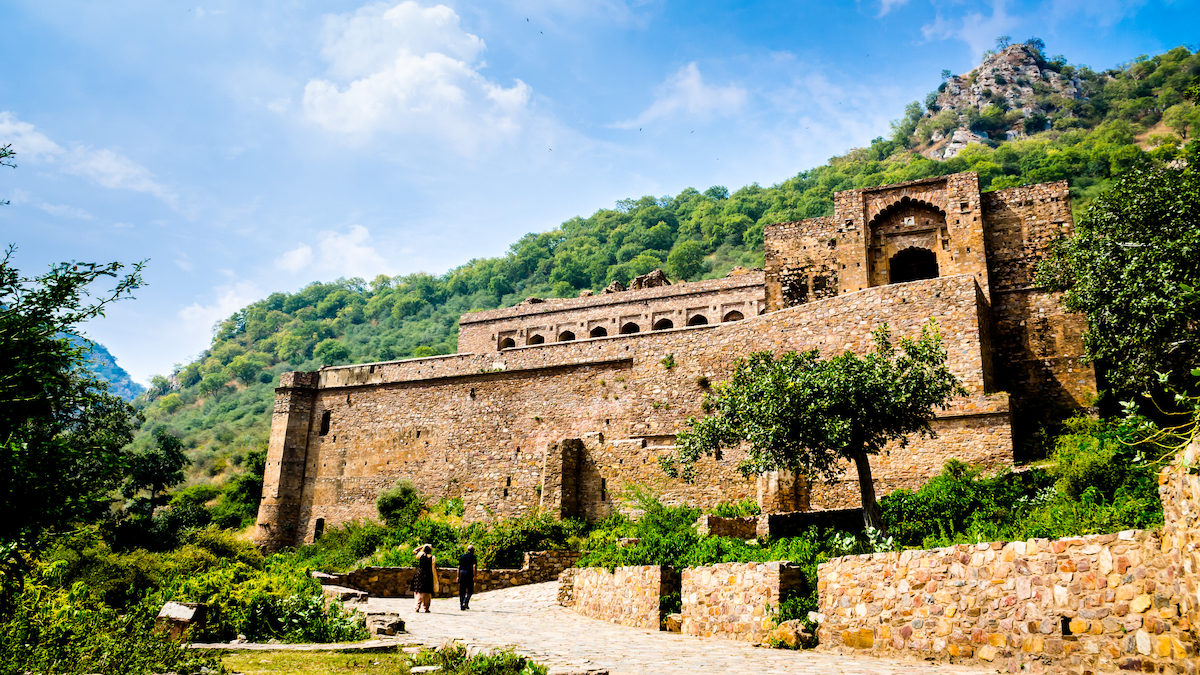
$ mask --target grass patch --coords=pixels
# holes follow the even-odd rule
[[[546,675],[546,668],[508,650],[468,658],[465,648],[457,647],[451,649],[423,650],[416,654],[397,652],[352,652],[318,651],[291,652],[279,651],[249,651],[226,653],[221,664],[230,671],[250,675],[302,675],[336,673],[367,673],[375,675],[408,675],[414,666],[440,665],[439,675]]]

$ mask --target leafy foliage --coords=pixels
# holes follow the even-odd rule
[[[94,517],[108,507],[108,493],[120,484],[129,459],[122,449],[133,437],[138,420],[129,404],[108,392],[107,385],[89,372],[87,352],[79,344],[79,324],[102,315],[110,303],[129,296],[142,284],[140,263],[122,277],[122,264],[61,263],[40,276],[22,277],[11,260],[14,250],[11,246],[0,261],[0,461],[6,469],[0,477],[0,506],[7,515],[0,524],[0,542],[32,549],[44,531],[70,526],[77,519]],[[115,278],[115,286],[93,303],[86,300],[93,282]]]
[[[924,325],[920,340],[901,338],[899,354],[892,345],[886,324],[874,332],[875,350],[862,358],[850,351],[823,361],[818,350],[774,356],[771,352],[758,352],[737,362],[733,376],[704,399],[712,414],[704,419],[689,418],[690,430],[679,434],[676,456],[660,461],[666,473],[692,479],[695,462],[704,454],[719,456],[723,449],[747,442],[750,456],[739,467],[744,474],[753,475],[783,469],[815,479],[835,480],[841,476],[845,459],[854,461],[858,470],[865,522],[870,527],[882,530],[867,456],[881,453],[889,442],[904,447],[910,434],[933,435],[934,407],[945,407],[952,397],[967,393],[945,364],[946,354],[935,322]]]
[[[1141,393],[1159,372],[1171,374],[1170,383],[1180,387],[1191,383],[1185,373],[1200,360],[1200,260],[1200,176],[1193,167],[1182,170],[1144,165],[1135,167],[1091,203],[1076,226],[1076,236],[1057,242],[1050,258],[1040,267],[1039,280],[1053,289],[1065,291],[1062,301],[1066,309],[1087,315],[1089,327],[1083,339],[1088,356],[1103,365],[1108,379],[1120,392]]]
[[[377,511],[389,527],[398,527],[406,523],[414,522],[426,509],[426,502],[410,481],[401,481],[394,487],[381,493],[376,502]]]

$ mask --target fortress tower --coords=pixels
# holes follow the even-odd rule
[[[782,474],[746,480],[737,472],[740,451],[701,461],[693,484],[666,479],[656,462],[699,408],[709,384],[727,378],[737,358],[758,350],[869,351],[871,330],[886,321],[898,335],[916,335],[928,318],[938,318],[950,365],[970,392],[937,417],[937,439],[917,439],[906,449],[871,459],[878,493],[921,486],[951,457],[996,468],[1013,462],[1014,440],[1037,421],[1036,411],[1081,408],[1095,391],[1094,371],[1081,361],[1083,317],[1062,312],[1055,295],[1033,285],[1034,272],[1052,239],[1070,235],[1073,225],[1065,181],[980,193],[976,174],[966,173],[836,194],[833,216],[767,226],[765,268],[707,281],[671,284],[659,273],[636,279],[629,289],[572,299],[528,300],[514,307],[467,314],[460,319],[459,354],[284,374],[277,394],[256,540],[271,548],[311,541],[326,525],[375,516],[374,500],[399,479],[409,479],[427,496],[464,498],[467,521],[514,516],[542,508],[562,517],[602,518],[618,507],[614,495],[632,483],[650,487],[668,501],[705,505],[757,496],[766,512],[857,507],[859,491],[853,470],[834,485],[808,483]]]

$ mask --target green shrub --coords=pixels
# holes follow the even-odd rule
[[[761,514],[761,509],[756,499],[748,498],[740,501],[722,503],[713,508],[712,515],[717,517],[726,518],[751,517]]]
[[[392,488],[381,493],[376,501],[377,510],[384,522],[390,527],[398,527],[404,524],[415,522],[427,508],[426,500],[420,494],[410,481],[404,480],[399,482]]]

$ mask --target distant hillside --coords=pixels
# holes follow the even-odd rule
[[[128,373],[117,364],[115,357],[100,343],[90,342],[91,352],[90,370],[98,377],[108,382],[113,393],[127,400],[133,400],[147,390],[144,386],[132,380]]]
[[[266,446],[274,388],[282,371],[315,369],[323,365],[396,359],[455,352],[458,317],[465,312],[513,305],[528,296],[570,297],[662,267],[672,280],[720,277],[735,265],[761,266],[766,224],[831,214],[834,192],[967,171],[977,171],[983,190],[1055,180],[1069,180],[1077,212],[1116,175],[1140,161],[1200,161],[1195,106],[1179,94],[1200,72],[1200,58],[1182,47],[1102,73],[1041,57],[1035,43],[1004,49],[967,76],[952,78],[922,106],[914,102],[894,124],[892,134],[768,188],[752,184],[731,193],[723,187],[683,190],[679,195],[622,200],[587,217],[574,217],[552,231],[525,235],[503,256],[473,260],[446,273],[315,282],[295,293],[276,293],[235,313],[218,326],[211,347],[176,373],[155,379],[150,390],[137,400],[148,421],[135,444],[146,444],[162,426],[181,436],[193,460],[191,482],[221,481],[239,469],[248,451]],[[952,153],[945,152],[950,140],[963,129],[976,137]]]

